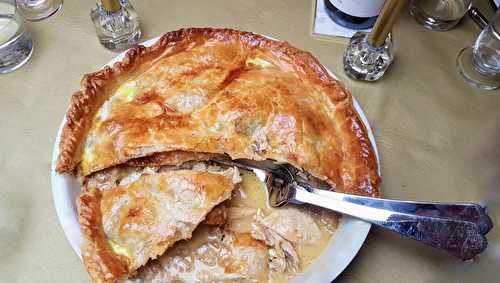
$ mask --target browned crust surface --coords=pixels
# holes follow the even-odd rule
[[[102,225],[101,219],[102,219],[100,206],[102,195],[101,191],[97,189],[90,189],[85,191],[78,201],[78,210],[80,226],[83,236],[84,242],[81,248],[82,256],[84,262],[87,270],[94,282],[116,282],[127,277],[130,273],[128,268],[129,264],[126,257],[115,254],[112,250],[108,242],[105,241],[106,237]]]
[[[339,169],[338,162],[342,162],[342,155],[335,159],[320,160],[322,172],[311,172],[320,177],[341,180],[340,186],[344,192],[364,195],[377,196],[380,179],[377,172],[377,166],[374,153],[364,127],[352,105],[351,95],[340,82],[331,78],[328,73],[315,57],[309,53],[298,49],[285,42],[276,41],[251,33],[228,29],[196,28],[189,28],[167,33],[152,47],[135,46],[126,53],[124,60],[97,72],[85,75],[82,81],[80,90],[73,95],[70,106],[66,116],[67,121],[64,127],[59,148],[60,152],[56,169],[59,173],[73,170],[79,161],[77,157],[89,127],[96,112],[108,97],[112,90],[131,77],[152,65],[156,58],[168,56],[181,51],[190,43],[209,39],[232,40],[237,40],[247,47],[264,49],[294,65],[310,81],[320,87],[329,98],[331,103],[342,105],[341,109],[335,113],[335,119],[341,121],[340,130],[344,139],[345,152],[349,152],[352,157],[347,169]],[[294,165],[308,170],[314,168],[307,168],[292,156],[287,156],[288,161]],[[341,170],[350,170],[353,172],[347,173]]]
[[[128,50],[123,60],[115,63],[112,67],[107,66],[96,72],[84,75],[81,84],[80,90],[74,93],[71,99],[69,108],[66,114],[66,121],[60,139],[59,150],[59,154],[56,167],[56,171],[60,173],[73,170],[78,162],[75,158],[80,148],[86,134],[90,127],[93,118],[96,112],[99,108],[108,98],[107,94],[118,85],[142,70],[148,67],[153,59],[159,56],[163,53],[173,53],[182,47],[176,44],[185,37],[182,32],[178,31],[165,34],[156,44],[150,47],[145,47],[141,45],[136,45]]]

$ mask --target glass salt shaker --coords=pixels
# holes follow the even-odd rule
[[[392,39],[390,33],[392,27],[403,10],[406,6],[407,0],[386,0],[375,24],[371,32],[358,32],[352,36],[344,53],[343,60],[344,70],[347,75],[354,79],[368,81],[375,81],[381,78],[388,69],[394,60]]]
[[[95,8],[90,11],[90,16],[95,26],[98,38],[101,44],[105,47],[111,50],[122,50],[138,43],[141,33],[138,14],[128,0],[102,0],[97,3]]]

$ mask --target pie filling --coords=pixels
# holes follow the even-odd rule
[[[196,229],[190,239],[177,242],[162,255],[146,264],[129,280],[134,282],[285,282],[304,269],[325,249],[337,225],[337,214],[309,207],[296,207],[291,205],[286,208],[274,209],[269,206],[266,185],[258,180],[254,173],[246,170],[239,170],[239,176],[231,176],[235,182],[241,177],[241,181],[235,188],[230,199],[223,202],[210,212],[205,219]],[[127,186],[146,174],[155,174],[180,170],[189,170],[202,172],[223,173],[230,168],[205,160],[203,153],[196,156],[199,160],[186,161],[188,154],[183,158],[178,159],[183,163],[171,165],[157,165],[166,162],[165,157],[153,156],[148,159],[134,160],[124,165],[100,171],[86,178],[86,187],[110,190],[117,186]],[[107,239],[114,253],[131,258],[130,251],[112,240]]]

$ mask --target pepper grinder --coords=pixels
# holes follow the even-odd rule
[[[354,79],[369,81],[375,81],[381,78],[388,69],[394,60],[392,39],[390,33],[393,26],[399,16],[407,4],[407,0],[386,0],[374,26],[370,33],[364,32],[358,32],[352,36],[343,56],[344,70],[348,76]]]
[[[96,3],[96,7],[90,11],[90,16],[94,24],[99,41],[105,47],[111,50],[122,50],[136,44],[139,40],[141,33],[138,14],[128,0],[101,0]]]

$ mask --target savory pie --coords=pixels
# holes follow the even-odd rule
[[[103,277],[92,276],[98,281],[111,282],[131,276],[136,280],[143,278],[171,278],[162,281],[184,280],[193,274],[204,273],[231,281],[261,281],[272,273],[292,274],[303,269],[313,259],[310,252],[301,253],[302,246],[324,246],[328,239],[325,233],[335,216],[296,208],[276,212],[262,203],[257,207],[249,201],[235,201],[240,193],[257,191],[258,184],[240,185],[234,168],[220,168],[210,162],[216,156],[223,155],[235,159],[272,160],[293,165],[315,177],[326,181],[338,191],[369,196],[379,196],[379,180],[376,159],[366,131],[353,106],[350,94],[340,82],[331,78],[327,71],[310,53],[299,50],[287,43],[273,40],[252,33],[226,29],[190,28],[167,33],[151,47],[135,46],[128,51],[123,60],[94,73],[85,75],[81,83],[81,89],[73,95],[62,133],[56,170],[60,173],[75,172],[85,187],[80,202],[80,220],[86,243],[83,247],[85,263],[90,273],[98,269]],[[215,237],[207,229],[225,236],[216,244],[223,255],[212,254],[216,263],[203,267],[198,264],[181,277],[179,269],[175,274],[167,262],[171,262],[180,246],[203,245]],[[193,196],[200,193],[199,202],[181,202],[178,210],[192,216],[188,225],[171,211],[171,200],[160,196],[185,192],[184,186]],[[130,203],[123,198],[145,203],[138,218],[127,219]],[[120,227],[140,224],[145,230],[140,233],[122,231]],[[198,225],[214,207],[228,197],[231,190],[234,197],[216,208],[203,224]],[[260,268],[262,252],[268,255],[268,268]],[[248,255],[250,267],[241,262],[241,253]],[[162,235],[163,229],[177,231],[173,237]],[[292,214],[299,221],[279,222]],[[217,192],[217,199],[208,197],[207,190]],[[196,227],[193,240],[173,243],[188,238]],[[177,178],[188,178],[187,183],[176,183]],[[148,215],[151,206],[160,214]],[[254,267],[266,275],[251,273]],[[185,258],[192,258],[190,252],[184,251]],[[265,200],[265,189],[258,197]],[[156,185],[162,179],[164,187]],[[220,187],[214,184],[221,178]]]

